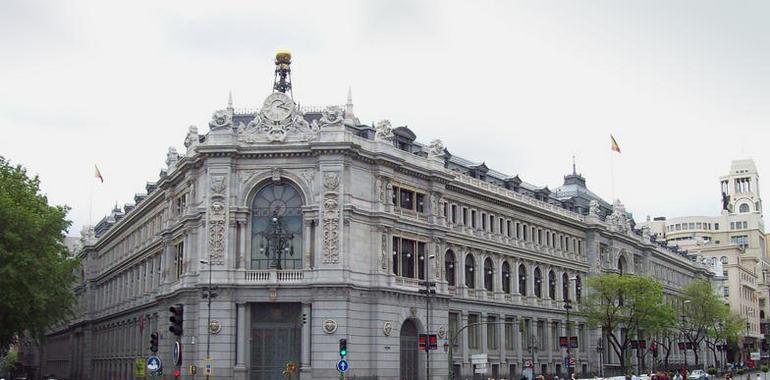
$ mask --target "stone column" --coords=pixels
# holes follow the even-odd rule
[[[246,363],[247,343],[249,340],[247,326],[248,326],[247,319],[249,314],[247,311],[248,303],[236,303],[237,315],[236,338],[237,351],[236,358],[236,363],[233,371],[235,379],[242,380],[246,380],[247,374]]]

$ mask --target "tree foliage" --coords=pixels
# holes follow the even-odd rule
[[[745,325],[745,319],[736,314],[732,313],[722,298],[718,295],[710,282],[706,280],[698,280],[690,283],[683,291],[683,296],[686,301],[682,307],[679,323],[679,329],[687,341],[697,348],[703,341],[711,351],[717,361],[716,345],[725,339],[731,340],[736,338]],[[694,350],[696,366],[700,363],[699,350]]]
[[[64,233],[71,223],[66,218],[67,206],[50,206],[45,196],[40,193],[38,176],[29,177],[24,167],[12,165],[0,156],[0,290],[0,347],[6,347],[14,337],[28,331],[33,337],[39,337],[49,327],[64,320],[71,315],[71,308],[76,300],[71,287],[75,279],[75,269],[78,265],[77,260],[68,258],[67,250],[63,243]]]
[[[601,327],[607,337],[611,347],[617,356],[622,358],[621,365],[624,372],[628,364],[627,352],[633,339],[642,339],[646,336],[650,336],[674,324],[674,313],[670,306],[664,302],[662,285],[652,277],[644,276],[609,274],[604,274],[588,278],[587,284],[589,289],[586,301],[580,313],[591,327]],[[638,352],[640,359],[643,354]]]

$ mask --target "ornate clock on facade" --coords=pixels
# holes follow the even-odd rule
[[[289,117],[294,110],[295,106],[294,102],[284,93],[276,92],[267,97],[263,103],[262,112],[264,117],[274,122],[282,121]]]

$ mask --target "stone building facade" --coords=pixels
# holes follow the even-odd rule
[[[203,365],[208,347],[216,379],[277,379],[286,363],[297,362],[301,379],[337,379],[338,341],[347,338],[351,378],[425,379],[426,355],[417,351],[417,334],[429,332],[439,336],[439,349],[430,354],[431,379],[448,379],[450,370],[464,378],[473,374],[472,355],[487,353],[489,377],[518,378],[527,366],[540,373],[565,375],[564,349],[559,347],[559,335],[578,336],[578,348],[572,351],[575,371],[584,375],[610,372],[618,362],[597,333],[572,315],[573,331],[566,332],[565,299],[579,312],[586,276],[604,272],[650,274],[663,281],[667,297],[674,303],[680,288],[693,279],[710,276],[704,266],[654,243],[646,231],[638,230],[620,202],[611,205],[587,191],[584,178],[573,171],[556,192],[453,155],[437,140],[422,145],[411,130],[382,121],[372,126],[361,124],[355,116],[350,95],[345,106],[301,110],[287,94],[276,90],[256,112],[236,112],[231,103],[213,114],[206,135],[189,128],[182,155],[171,147],[162,176],[134,199],[136,203],[117,210],[95,227],[83,230],[81,255],[83,266],[78,319],[50,334],[41,354],[41,372],[77,379],[131,378],[137,358],[148,357],[150,333],[158,331],[165,374],[172,373],[172,346],[178,339],[183,347],[182,378],[202,378],[188,374],[189,365]],[[170,305],[184,305],[184,333],[179,339],[168,331]],[[425,278],[436,283],[436,294],[428,298],[417,291]],[[200,297],[210,278],[217,294],[210,306]],[[462,329],[453,341],[452,360],[447,355],[451,336]],[[278,226],[284,239],[271,239]],[[671,361],[682,360],[678,352]]]

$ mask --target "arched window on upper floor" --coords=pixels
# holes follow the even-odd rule
[[[534,295],[539,298],[543,297],[542,296],[542,274],[539,268],[535,268],[534,275]]]
[[[548,276],[548,295],[550,299],[555,300],[556,298],[555,289],[556,291],[556,276],[553,270],[550,270]]]
[[[488,291],[494,291],[494,285],[493,281],[494,271],[494,267],[491,258],[486,258],[484,262],[484,288]]]
[[[521,264],[518,269],[518,286],[519,294],[523,296],[527,296],[526,281],[526,266],[522,264]]]
[[[722,256],[721,258],[720,256],[720,262],[723,264],[728,264],[728,258],[726,256]]]
[[[465,259],[465,285],[469,288],[475,288],[475,276],[474,278],[475,270],[475,261],[472,255],[468,254]]]
[[[448,250],[445,255],[445,268],[446,278],[449,286],[456,286],[456,279],[455,268],[456,260],[454,252],[452,250]]]
[[[507,261],[503,262],[501,271],[502,273],[502,279],[501,277],[503,291],[504,293],[509,294],[511,293],[511,284],[510,271],[510,267],[509,263]]]
[[[746,203],[744,203],[739,206],[739,212],[742,213],[748,213],[750,210],[750,206]]]
[[[567,273],[562,274],[562,288],[563,300],[568,302],[569,298],[569,278]]]
[[[298,190],[291,184],[287,182],[278,182],[264,185],[256,194],[252,202],[251,212],[252,235],[250,269],[302,269],[302,259],[303,225],[302,210],[303,200]]]

